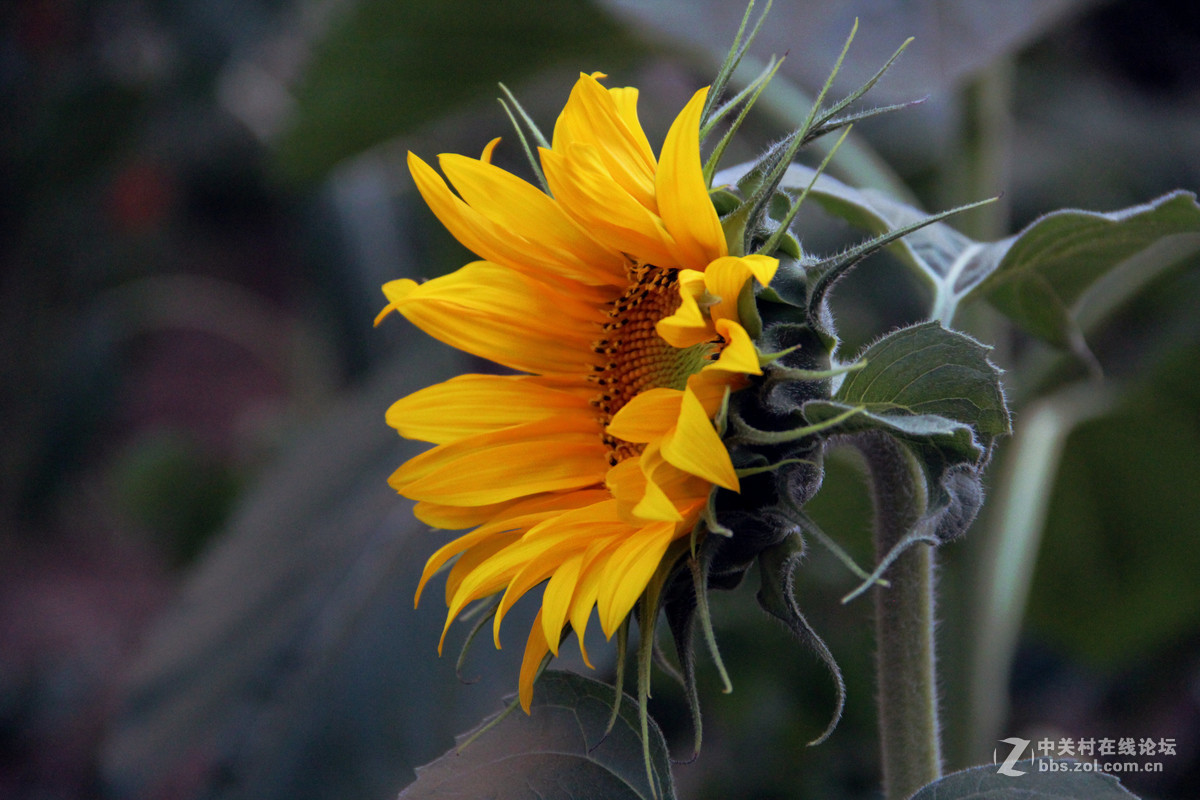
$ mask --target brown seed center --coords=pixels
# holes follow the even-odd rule
[[[651,388],[684,388],[688,377],[696,372],[715,352],[716,344],[706,343],[683,349],[673,347],[659,336],[655,327],[658,321],[674,313],[681,303],[677,287],[678,269],[639,264],[629,269],[630,286],[620,297],[613,301],[599,339],[593,345],[594,352],[603,358],[594,368],[589,378],[600,390],[592,402],[599,412],[601,424],[606,426],[617,412],[637,394]],[[644,445],[629,443],[604,433],[604,441],[610,447],[609,460],[612,465],[640,453]]]

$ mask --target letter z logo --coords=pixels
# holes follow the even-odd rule
[[[1019,761],[1022,755],[1032,742],[1016,737],[1012,737],[1000,741],[1002,743],[1011,745],[1012,749],[998,769],[998,773],[1008,776],[1019,776],[1025,774],[1025,771],[1014,769],[1015,764]],[[993,759],[995,764],[996,756],[994,751]]]

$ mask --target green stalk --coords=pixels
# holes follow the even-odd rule
[[[885,800],[902,800],[941,776],[941,744],[936,689],[934,631],[933,547],[918,542],[900,554],[887,572],[890,588],[876,588],[877,692]],[[924,513],[926,496],[923,473],[910,452],[888,435],[875,433],[862,435],[855,443],[865,458],[873,486],[876,558],[882,558],[918,523]]]

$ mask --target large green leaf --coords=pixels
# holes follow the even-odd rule
[[[959,265],[956,294],[967,300],[985,296],[994,306],[1031,333],[1060,347],[1072,347],[1081,336],[1071,314],[1072,307],[1094,282],[1121,263],[1166,238],[1181,234],[1200,234],[1200,206],[1191,192],[1176,191],[1143,205],[1109,213],[1068,210],[1052,212],[1028,226],[1017,235],[985,246]]]
[[[858,358],[865,366],[848,374],[831,401],[810,401],[803,406],[804,417],[812,424],[830,423],[841,414],[846,417],[836,425],[838,431],[849,432],[883,429],[923,451],[930,449],[938,453],[941,464],[927,463],[935,472],[952,463],[975,463],[982,459],[995,436],[1010,433],[1010,420],[997,368],[986,358],[989,348],[964,334],[947,330],[935,322],[926,322],[892,332],[868,347]],[[846,416],[854,408],[858,413]],[[925,453],[928,462],[932,453]]]
[[[984,298],[1025,330],[1059,347],[1082,350],[1082,336],[1074,318],[1075,307],[1086,292],[1102,278],[1136,256],[1156,256],[1174,261],[1200,250],[1200,206],[1191,192],[1175,191],[1146,204],[1108,213],[1068,210],[1050,212],[1015,235],[993,243],[975,242],[943,222],[928,224],[892,245],[890,251],[930,285],[934,298],[930,316],[950,326],[959,305]],[[878,234],[923,220],[928,214],[874,189],[856,189],[824,174],[812,185],[811,196],[826,210],[871,233]],[[809,186],[816,174],[810,167],[791,165],[780,186],[795,193]],[[734,184],[748,169],[747,164],[723,170],[715,176],[714,185]],[[1141,280],[1128,281],[1130,292],[1141,286]],[[1167,242],[1180,246],[1160,249]],[[1154,265],[1141,263],[1143,270]]]
[[[1024,773],[1020,775],[1000,774],[996,765],[977,766],[948,775],[917,791],[910,800],[1129,800],[1136,797],[1123,788],[1115,777],[1106,774],[1082,770],[1082,762],[1059,761],[1048,759],[1030,759],[1013,764],[1010,769]],[[1039,771],[1049,765],[1055,765],[1055,771]]]
[[[490,92],[497,93],[497,81],[514,82],[545,67],[568,59],[581,71],[612,67],[635,51],[636,45],[608,15],[584,0],[360,0],[335,25],[321,42],[296,91],[296,112],[277,145],[277,159],[284,172],[296,181],[321,177],[335,162],[439,117],[460,104]]]
[[[470,742],[475,733],[460,738],[459,747],[419,770],[417,780],[400,794],[402,800],[489,798],[493,800],[630,800],[673,799],[674,792],[665,740],[651,720],[649,745],[656,786],[650,787],[643,751],[636,700],[625,697],[612,731],[605,734],[615,696],[611,686],[568,672],[545,672],[537,681],[530,716],[519,711],[485,721],[480,735]]]
[[[937,415],[972,426],[982,437],[992,437],[1010,432],[1010,421],[999,379],[1000,372],[987,358],[990,348],[964,334],[946,329],[936,322],[925,322],[890,333],[869,346],[858,358],[867,363],[863,368],[848,374],[836,393],[836,399],[845,403],[864,406],[873,411]]]
[[[1010,420],[997,368],[987,359],[988,348],[962,333],[946,330],[937,322],[926,322],[893,332],[867,348],[860,357],[866,365],[848,375],[831,401],[809,401],[801,409],[808,423],[831,425],[831,432],[857,433],[874,430],[882,431],[906,443],[923,468],[928,479],[924,530],[917,533],[944,542],[961,536],[974,519],[982,500],[980,474],[996,437],[1010,432]]]

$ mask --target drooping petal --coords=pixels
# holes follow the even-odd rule
[[[526,714],[530,713],[534,684],[542,663],[549,651],[549,646],[545,636],[541,619],[542,613],[540,609],[533,623],[527,642],[520,671],[519,686],[519,701]]]
[[[460,554],[447,576],[445,593],[448,610],[438,647],[440,656],[451,624],[466,605],[473,601],[494,592],[481,592],[475,596],[464,600],[458,605],[454,604],[455,599],[463,596],[459,590],[463,582],[471,576],[479,566],[520,537],[520,531],[511,531],[503,533],[490,535]]]
[[[661,388],[653,388],[642,392],[634,397],[620,409],[605,429],[608,434],[631,443],[645,443],[661,437],[676,425],[678,421],[683,392],[677,389]]]
[[[633,533],[614,551],[605,564],[597,599],[597,607],[602,628],[608,638],[615,633],[621,622],[629,613],[645,589],[671,541],[677,536],[676,525],[668,521],[649,524]]]
[[[737,491],[739,483],[729,455],[700,401],[691,390],[685,390],[683,397],[677,429],[662,441],[662,454],[667,461],[680,469],[709,481],[719,486]]]
[[[658,334],[673,347],[684,348],[712,339],[714,335],[714,329],[704,310],[716,299],[709,295],[703,273],[693,270],[681,270],[677,279],[680,304],[674,313],[658,321],[655,327]]]
[[[757,350],[749,335],[739,323],[728,319],[718,319],[715,324],[716,331],[726,342],[717,360],[705,366],[703,370],[717,370],[744,375],[758,375],[762,373]]]
[[[581,564],[580,575],[570,609],[570,619],[572,628],[576,634],[585,663],[589,663],[584,643],[588,622],[596,603],[603,571],[603,566],[620,543],[617,539],[594,541],[585,553]]]
[[[502,590],[507,593],[497,611],[497,620],[527,591],[546,576],[537,576],[536,572],[586,547],[591,538],[601,538],[619,532],[621,525],[615,518],[615,501],[608,500],[591,507],[577,509],[541,523],[475,568],[462,581],[450,602],[450,615],[455,616],[471,602]]]
[[[547,493],[492,506],[481,507],[490,512],[489,520],[473,531],[458,538],[443,546],[429,558],[419,583],[414,602],[418,604],[426,582],[451,559],[478,546],[486,541],[497,540],[499,534],[515,533],[519,536],[546,520],[560,515],[566,511],[589,506],[609,499],[608,493],[600,488],[567,493]],[[448,601],[457,588],[457,581],[451,577],[447,582]],[[469,571],[468,564],[456,565],[461,571]],[[438,506],[439,509],[450,509],[450,506]]]
[[[585,553],[581,552],[566,559],[555,569],[544,590],[542,601],[542,617],[544,633],[552,653],[558,657],[558,644],[569,613],[571,601],[575,593],[582,564]]]

